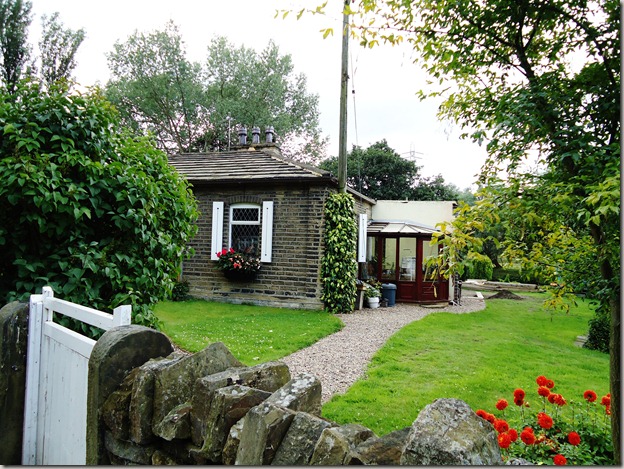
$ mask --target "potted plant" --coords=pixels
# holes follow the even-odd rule
[[[379,301],[381,294],[379,289],[376,285],[367,284],[367,287],[364,292],[365,299],[366,299],[369,307],[373,309],[379,307]]]
[[[251,252],[251,248],[242,251],[238,251],[233,248],[225,249],[218,253],[217,267],[223,271],[225,277],[233,281],[250,281],[254,280],[261,266],[260,259]]]

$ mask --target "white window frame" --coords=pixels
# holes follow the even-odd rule
[[[367,214],[359,214],[358,241],[358,252],[357,254],[358,262],[366,262],[367,246],[367,225],[368,223]]]
[[[248,203],[240,203],[229,205],[228,240],[228,246],[232,247],[232,224],[253,224],[253,222],[232,222],[233,218],[233,210],[236,208],[253,208],[258,209],[259,213],[258,215],[259,219],[258,224],[260,227],[260,243],[261,247],[260,260],[264,263],[272,263],[273,214],[274,203],[271,201],[264,201],[261,205]],[[218,260],[217,253],[222,251],[223,247],[224,213],[224,202],[213,202],[212,230],[211,249],[211,260]]]
[[[238,203],[230,205],[229,210],[228,242],[228,246],[232,246],[232,225],[256,225],[261,227],[261,222],[262,208],[259,204],[242,203]],[[234,221],[233,213],[235,209],[256,209],[258,214],[257,221],[246,220],[244,221]],[[261,233],[259,233],[259,243],[261,240]]]

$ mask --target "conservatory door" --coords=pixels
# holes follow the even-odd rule
[[[418,273],[420,287],[417,300],[420,302],[427,302],[444,301],[448,300],[448,282],[438,276],[436,271],[432,269],[427,269],[426,263],[426,259],[438,255],[438,246],[430,246],[430,239],[420,239],[418,248],[419,252],[418,261],[419,268]]]
[[[411,238],[403,237],[399,238],[398,255],[398,266],[399,266],[397,282],[397,300],[406,301],[417,301],[418,286],[417,283],[417,248],[418,238]]]

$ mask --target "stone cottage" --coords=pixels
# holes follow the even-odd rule
[[[320,270],[323,247],[324,226],[323,219],[324,205],[329,195],[338,191],[337,179],[330,173],[283,157],[268,131],[265,143],[260,143],[258,130],[248,145],[245,136],[241,136],[241,143],[227,152],[181,154],[170,157],[170,162],[191,184],[199,206],[198,232],[191,244],[195,251],[194,256],[183,264],[183,278],[189,282],[191,294],[198,297],[235,303],[249,303],[298,308],[322,308]],[[256,278],[250,281],[234,281],[227,278],[216,266],[217,252],[231,247],[242,249],[250,246],[254,247],[261,260],[261,268]],[[349,189],[355,200],[361,230],[364,234],[375,201]]]
[[[298,308],[322,308],[321,295],[320,266],[324,248],[323,244],[324,226],[323,219],[324,205],[329,195],[338,191],[338,180],[329,172],[284,157],[273,141],[273,133],[268,129],[265,143],[260,143],[259,129],[254,128],[252,143],[247,145],[246,134],[239,134],[240,143],[227,152],[178,154],[170,158],[170,162],[192,185],[199,207],[198,233],[191,244],[196,254],[183,264],[183,278],[189,282],[191,294],[196,297],[238,303],[249,303]],[[354,196],[358,225],[358,248],[359,278],[366,281],[372,279],[396,285],[396,300],[403,302],[428,303],[446,302],[454,296],[450,281],[431,275],[425,266],[426,258],[437,254],[437,248],[429,244],[437,222],[453,220],[454,201],[431,202],[417,201],[375,201],[353,190],[347,189]],[[253,280],[230,280],[217,268],[218,252],[231,247],[238,250],[253,247],[261,262],[261,270]]]

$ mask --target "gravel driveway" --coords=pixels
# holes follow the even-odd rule
[[[485,300],[471,297],[463,297],[461,306],[427,307],[409,304],[397,304],[392,307],[360,310],[350,314],[337,315],[345,325],[342,330],[324,338],[312,345],[279,360],[288,364],[292,375],[301,372],[310,372],[322,381],[322,403],[326,402],[335,394],[343,394],[358,379],[364,375],[367,365],[376,351],[397,331],[406,325],[435,312],[468,313],[485,309]]]

